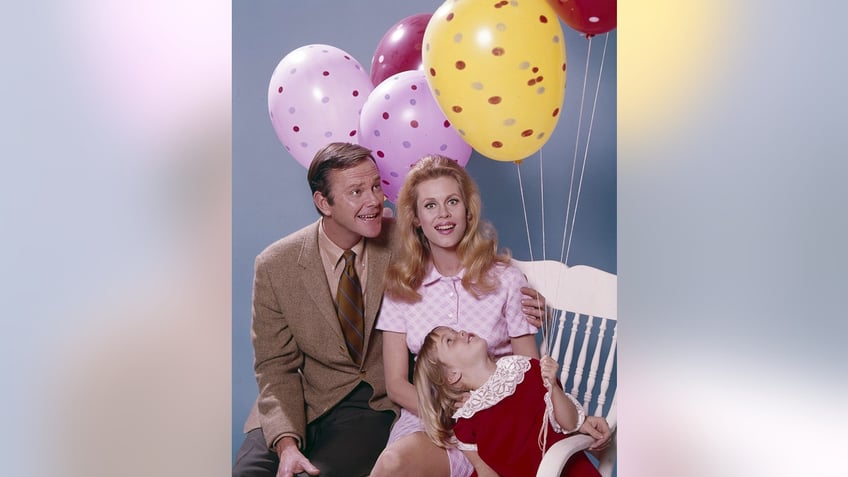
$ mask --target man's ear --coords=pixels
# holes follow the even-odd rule
[[[313,194],[313,201],[316,207],[321,211],[324,216],[331,216],[331,209],[329,201],[320,191],[315,191]]]

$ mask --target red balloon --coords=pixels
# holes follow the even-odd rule
[[[548,0],[549,4],[555,9],[559,17],[571,28],[585,34],[589,37],[594,35],[608,32],[616,28],[617,0]]]
[[[385,79],[398,73],[406,71],[423,69],[422,64],[422,43],[425,30],[432,13],[423,13],[404,18],[389,29],[379,42],[372,59],[370,77],[373,85],[377,86]]]

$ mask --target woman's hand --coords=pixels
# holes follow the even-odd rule
[[[546,317],[546,300],[544,296],[535,289],[527,287],[522,287],[520,290],[523,296],[521,302],[523,311],[528,322],[533,326],[537,328],[542,328],[542,319]]]

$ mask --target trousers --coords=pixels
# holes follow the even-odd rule
[[[320,477],[352,477],[368,475],[386,444],[395,414],[390,411],[378,411],[371,409],[368,403],[373,391],[367,383],[361,382],[352,392],[326,414],[307,425],[307,435],[303,453],[321,472]],[[236,456],[233,466],[233,477],[275,477],[280,461],[275,451],[267,447],[261,428],[256,428],[248,432]],[[308,477],[303,472],[297,477]]]

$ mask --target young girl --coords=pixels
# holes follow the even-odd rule
[[[473,334],[444,327],[437,327],[426,336],[415,365],[414,379],[419,401],[419,414],[424,422],[427,435],[439,446],[448,447],[454,445],[460,449],[476,451],[485,464],[483,472],[494,472],[502,477],[535,475],[545,450],[568,434],[578,431],[590,434],[601,442],[609,437],[609,428],[601,418],[585,417],[581,404],[563,391],[556,378],[557,363],[547,356],[539,360],[523,356],[513,355],[494,360],[489,354],[485,340]],[[599,476],[598,471],[581,451],[570,458],[563,471],[562,476]],[[470,391],[471,395],[458,410],[454,407],[463,394]]]
[[[477,186],[466,171],[453,160],[440,156],[425,156],[410,169],[397,201],[396,250],[386,276],[386,289],[377,326],[383,333],[383,358],[387,391],[390,398],[402,407],[401,415],[392,429],[388,444],[372,470],[372,477],[415,475],[433,477],[467,477],[474,469],[469,459],[476,460],[476,453],[437,447],[427,437],[418,414],[418,401],[414,387],[409,380],[409,353],[417,354],[425,337],[434,326],[442,325],[470,330],[485,338],[493,355],[520,354],[535,357],[539,356],[535,338],[536,328],[528,322],[525,313],[542,312],[535,308],[523,308],[522,291],[533,297],[523,274],[510,264],[508,255],[498,254],[493,230],[481,220],[481,201]]]

